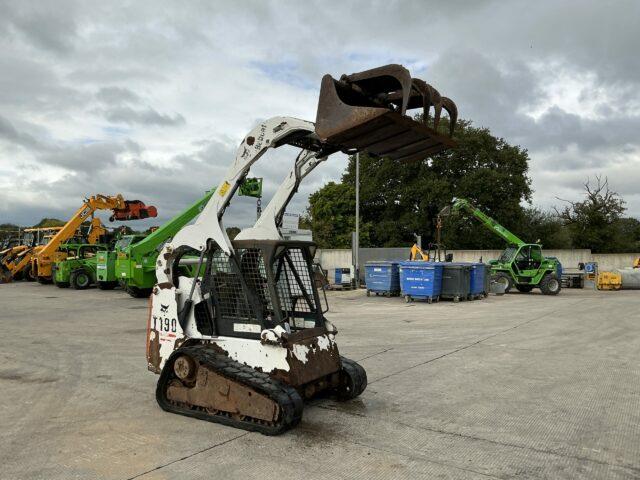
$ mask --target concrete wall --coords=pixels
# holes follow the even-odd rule
[[[598,262],[599,270],[611,270],[619,268],[627,268],[632,266],[634,258],[640,257],[640,253],[602,254],[592,254],[589,249],[567,249],[561,250],[545,249],[543,252],[545,256],[557,257],[566,270],[576,270],[580,262],[584,263],[593,261]],[[317,249],[316,259],[326,271],[338,268],[346,268],[352,265],[352,251],[348,249]],[[409,258],[410,248],[360,248],[360,265],[364,267],[367,261],[378,260],[404,260]],[[485,262],[497,258],[501,254],[502,250],[451,250],[454,256],[454,261],[476,262],[481,259]],[[360,274],[365,275],[363,267]]]

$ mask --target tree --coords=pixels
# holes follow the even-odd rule
[[[570,231],[573,248],[590,248],[593,252],[604,253],[610,253],[620,251],[624,243],[622,234],[625,227],[633,229],[633,222],[623,221],[622,215],[626,209],[624,200],[614,191],[609,188],[607,177],[603,181],[601,176],[596,176],[596,182],[594,186],[588,179],[584,185],[586,200],[579,202],[575,202],[558,198],[567,204],[561,210],[555,209],[564,224]]]
[[[473,127],[469,121],[460,120],[454,137],[457,147],[424,159],[400,164],[387,158],[376,158],[360,154],[361,245],[379,247],[409,245],[414,242],[414,234],[422,235],[424,244],[434,240],[436,218],[439,211],[455,197],[465,197],[509,228],[521,225],[523,216],[522,201],[530,200],[531,190],[528,174],[528,154],[526,150],[493,136],[488,129]],[[323,247],[348,248],[351,244],[350,236],[355,224],[355,159],[352,155],[340,183],[331,182],[311,195],[308,213],[315,240]],[[473,220],[453,219],[444,223],[443,240],[451,248],[482,248],[503,246],[501,241]]]
[[[239,234],[241,230],[239,227],[236,226],[226,227],[226,232],[230,240],[233,240]]]
[[[53,218],[43,218],[37,224],[32,227],[37,228],[52,227],[65,226],[65,222],[61,220]]]

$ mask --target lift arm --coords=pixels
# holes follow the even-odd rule
[[[281,227],[284,214],[287,206],[297,191],[302,180],[321,163],[327,159],[326,156],[318,158],[318,153],[307,150],[302,150],[297,157],[293,168],[287,175],[253,227],[241,231],[236,237],[237,240],[246,239],[266,240],[269,239],[277,240],[282,238],[279,228]]]
[[[462,210],[467,212],[474,216],[478,220],[487,228],[505,240],[509,244],[520,246],[527,244],[514,234],[501,225],[496,221],[484,213],[479,209],[475,207],[468,201],[464,199],[454,199],[451,209],[454,211],[458,211]]]

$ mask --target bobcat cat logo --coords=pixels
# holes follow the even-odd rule
[[[167,313],[168,311],[169,305],[165,305],[161,304],[161,309],[160,307],[161,313]]]

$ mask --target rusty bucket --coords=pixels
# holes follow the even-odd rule
[[[384,156],[399,160],[410,160],[423,158],[455,146],[452,136],[457,118],[457,109],[453,101],[440,95],[437,90],[422,80],[412,78],[409,71],[401,65],[393,64],[349,75],[342,75],[338,81],[329,75],[325,75],[322,80],[316,120],[316,133],[322,141],[336,149],[348,153],[363,151],[373,155]],[[439,129],[442,109],[449,114],[449,128],[444,133]],[[407,114],[408,110],[422,108],[422,118],[417,120]]]

